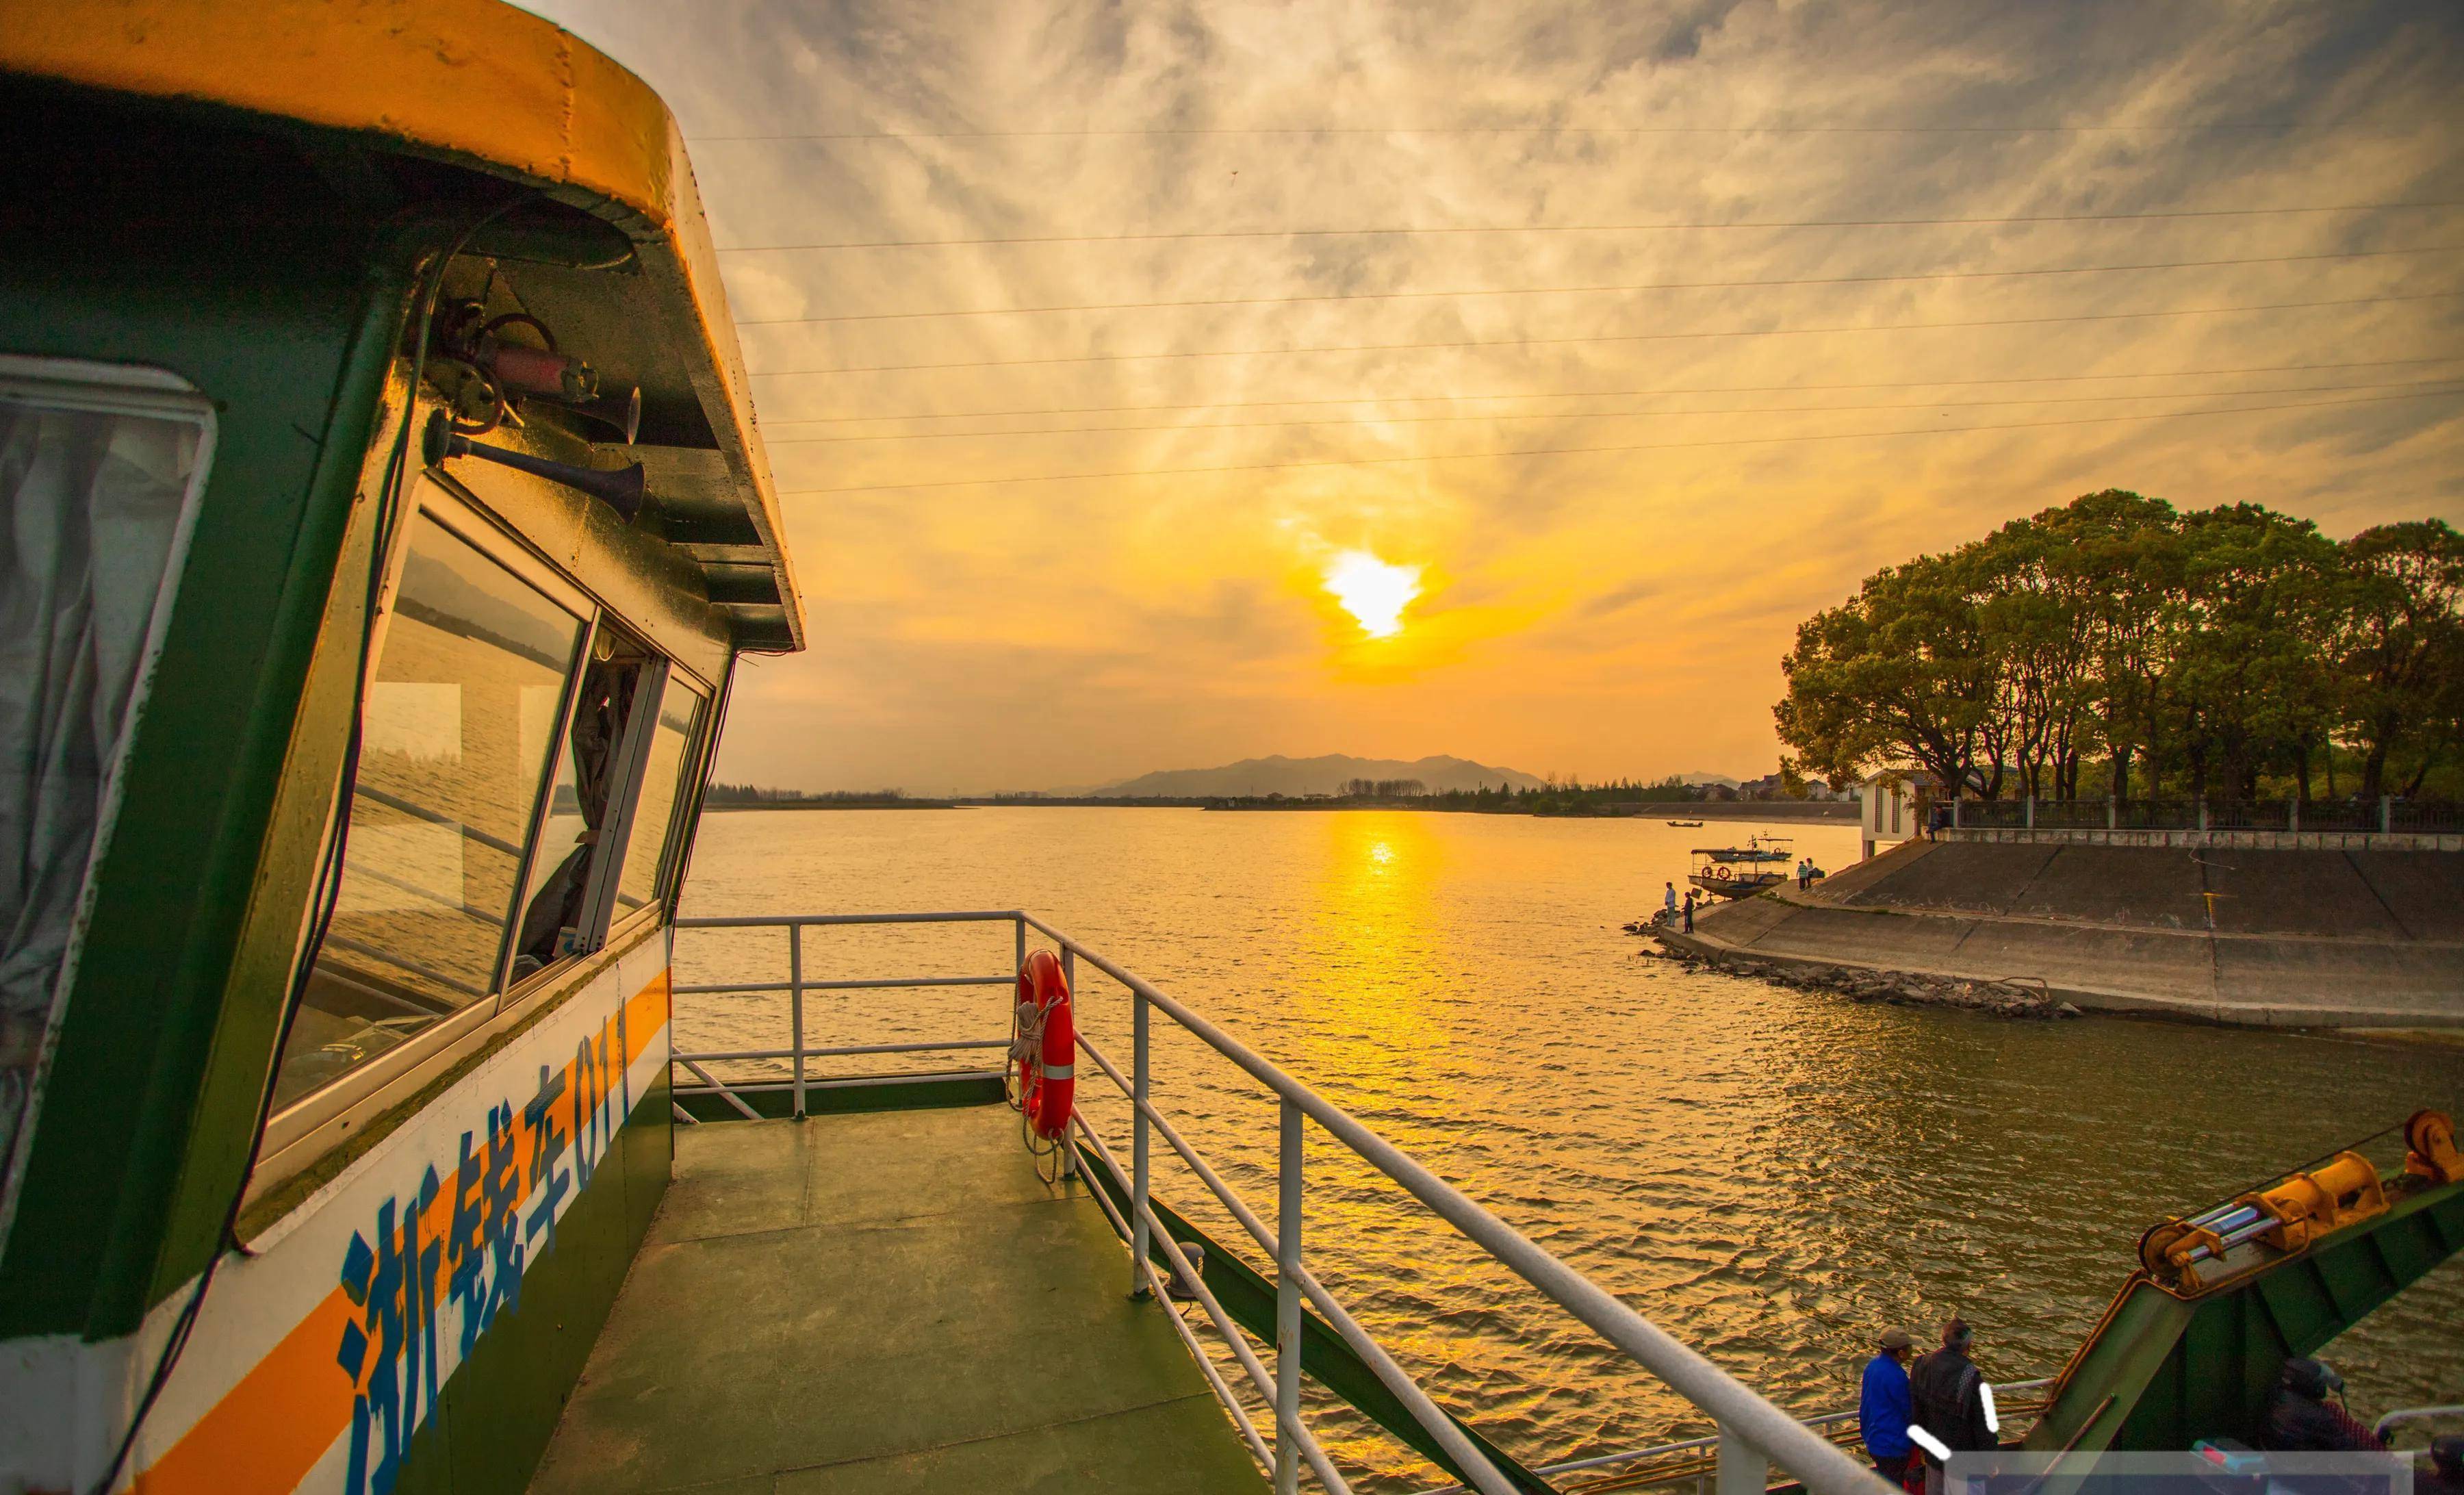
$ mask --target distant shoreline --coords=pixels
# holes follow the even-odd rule
[[[1172,807],[1257,812],[1378,809],[1458,814],[1518,815],[1553,819],[1754,820],[1776,821],[1842,822],[1857,820],[1859,807],[1853,802],[1747,801],[1731,802],[1646,802],[1552,809],[1531,809],[1508,802],[1489,805],[1446,802],[1435,797],[1417,799],[1213,797],[1209,798],[1158,797],[1155,798],[1058,796],[1050,797],[961,797],[950,802],[972,807]]]
[[[1844,822],[1859,819],[1859,807],[1854,802],[1652,802],[1574,806],[1555,809],[1529,809],[1510,804],[1488,806],[1398,800],[1283,800],[1243,799],[1204,802],[1204,808],[1239,811],[1296,811],[1363,809],[1397,809],[1435,813],[1517,815],[1551,819],[1760,820],[1769,821]]]
[[[1751,801],[1728,802],[1651,802],[1534,810],[1508,803],[1486,806],[1410,799],[1309,799],[1055,796],[1051,797],[961,797],[945,800],[903,799],[811,799],[704,803],[707,812],[775,810],[907,810],[970,807],[1026,807],[1182,808],[1243,812],[1397,810],[1429,813],[1524,816],[1548,819],[1626,819],[1678,821],[1761,821],[1842,823],[1858,819],[1859,807],[1852,802]]]
[[[741,801],[720,802],[705,801],[702,808],[706,812],[770,810],[882,810],[946,809],[957,807],[959,802],[946,800],[898,799],[832,799],[812,798],[750,802]]]

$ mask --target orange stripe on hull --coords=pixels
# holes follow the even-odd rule
[[[349,1430],[357,1385],[336,1357],[345,1328],[362,1314],[339,1284],[168,1450],[136,1478],[131,1495],[220,1495],[232,1491],[287,1491],[295,1489],[336,1440]],[[628,1069],[671,1019],[671,976],[665,970],[624,1004],[627,1043],[622,1065]],[[451,1226],[453,1195],[448,1190],[422,1215],[422,1234],[440,1238]],[[529,1157],[531,1127],[516,1112],[517,1155]],[[573,1084],[577,1065],[569,1060],[563,1070],[567,1088]],[[441,1279],[449,1268],[440,1261],[437,1276]]]

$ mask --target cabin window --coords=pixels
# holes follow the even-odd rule
[[[611,923],[653,903],[659,895],[685,770],[708,696],[661,656],[603,622],[571,719],[539,854],[533,862],[509,976],[514,982],[604,943]]]
[[[4,1235],[17,1155],[33,1121],[34,1086],[60,1004],[73,984],[89,874],[108,843],[123,757],[170,609],[191,517],[209,464],[215,428],[209,405],[170,375],[67,361],[0,357],[0,907],[10,911],[0,925],[0,1233]]]
[[[614,626],[602,622],[559,753],[559,767],[539,846],[524,888],[523,913],[513,949],[510,978],[516,983],[567,956],[596,949],[605,937],[605,881],[613,875],[614,860],[606,851],[619,845],[625,788],[631,783],[644,728],[635,714],[656,698],[665,663]]]
[[[656,901],[664,890],[668,855],[681,802],[686,796],[685,776],[693,766],[693,751],[708,703],[707,694],[678,675],[669,675],[651,733],[616,895],[621,915]]]
[[[374,1059],[496,990],[528,844],[584,634],[584,621],[424,512],[415,517],[398,589],[385,618],[363,709],[360,758],[347,810],[345,858],[336,909],[281,1062],[275,1099],[283,1105]],[[580,796],[587,785],[559,785]]]

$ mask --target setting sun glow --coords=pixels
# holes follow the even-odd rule
[[[1324,574],[1325,587],[1371,637],[1390,638],[1401,631],[1401,612],[1419,593],[1420,567],[1393,565],[1365,551],[1345,551],[1336,556]]]

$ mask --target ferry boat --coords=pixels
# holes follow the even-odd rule
[[[1776,869],[1782,864],[1793,866],[1796,860],[1792,839],[1783,837],[1749,836],[1746,846],[1691,849],[1690,856],[1695,859],[1688,876],[1689,883],[1705,893],[1724,898],[1742,898],[1790,880],[1794,873]]]
[[[2,559],[11,914],[0,978],[0,1488],[86,1492],[910,1491],[1348,1489],[1302,1407],[1304,1376],[1483,1495],[1527,1495],[1586,1472],[1880,1495],[1842,1416],[1799,1421],[1582,1276],[1229,1032],[1024,910],[679,919],[675,908],[738,660],[806,646],[799,591],[708,232],[674,121],[642,82],[558,27],[494,0],[401,4],[124,2],[12,7],[0,44],[13,170],[0,269],[0,487],[11,547]],[[1443,1406],[1311,1271],[1303,1231],[1307,1147],[1345,1149],[1696,1408],[1707,1436],[1654,1448],[1527,1462],[1480,1433],[1481,1406]],[[2125,1303],[2046,1414],[2073,1448],[2110,1446],[2145,1384],[2205,1386],[2177,1363],[2279,1268],[2327,1273],[2284,1343],[2315,1344],[2464,1243],[2464,1173],[2447,1130],[2364,1208],[2272,1247],[2233,1206],[2184,1220]],[[1150,1032],[1164,1023],[1241,1075],[1280,1115],[1269,1211],[1245,1201],[1150,1095]],[[870,924],[981,925],[1007,938],[1001,970],[810,979],[807,942]],[[896,1044],[842,1044],[807,1029],[807,995],[934,986],[991,992],[983,1029]],[[678,1002],[757,997],[785,1018],[785,1046],[694,1052],[674,1038]],[[678,980],[677,935],[768,940],[776,977]],[[2252,1402],[2242,1376],[2160,1427],[2246,1428]],[[1132,1035],[1116,1056],[1072,1021],[1100,993]],[[1216,1240],[1165,1196],[1206,1194],[1238,1230]],[[937,1055],[916,1071],[850,1073],[851,1057]]]

